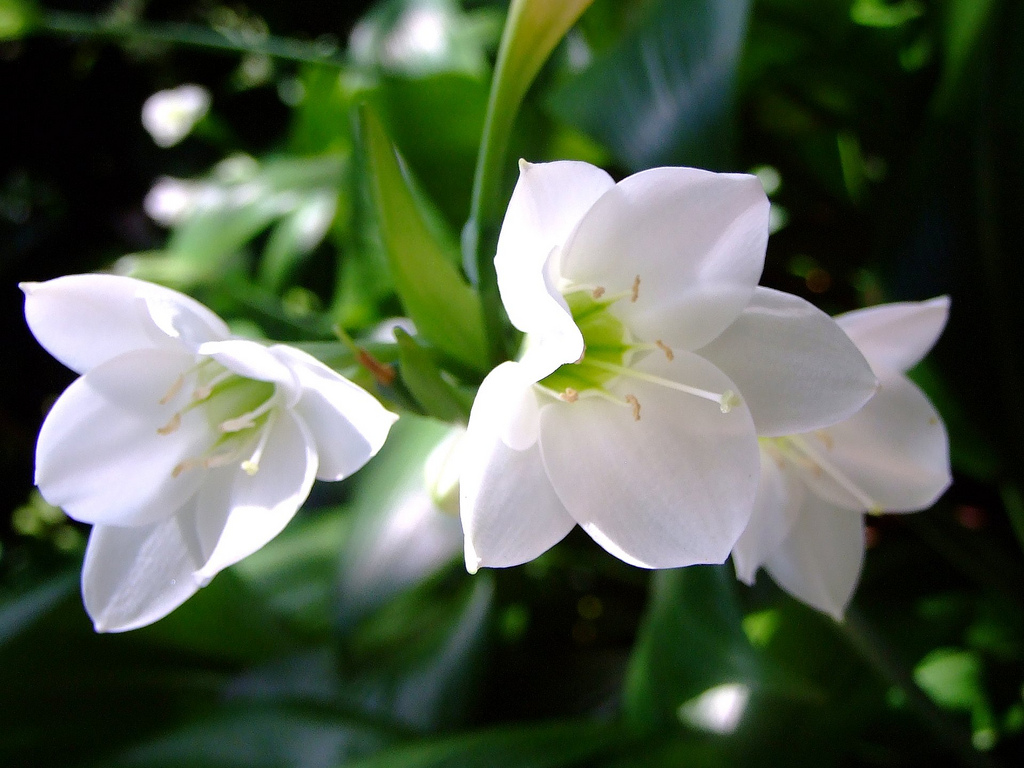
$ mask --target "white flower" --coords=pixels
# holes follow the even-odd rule
[[[870,396],[876,382],[865,361],[834,321],[799,298],[758,287],[768,233],[768,202],[756,177],[657,167],[616,183],[602,170],[581,162],[529,165],[524,163],[501,230],[495,262],[501,296],[511,322],[527,334],[521,360],[501,364],[486,377],[473,405],[464,450],[461,497],[467,567],[515,565],[539,556],[578,524],[602,546],[625,561],[643,567],[672,567],[724,560],[750,517],[758,476],[757,434],[776,435],[819,428],[852,414]]]
[[[141,115],[142,124],[158,146],[169,147],[178,143],[188,135],[196,124],[207,114],[211,101],[209,91],[202,86],[191,84],[186,84],[173,89],[159,91],[153,94],[144,102]]]
[[[56,401],[40,430],[36,459],[36,482],[44,498],[77,520],[93,524],[82,573],[83,601],[98,631],[121,631],[149,624],[173,610],[222,569],[255,552],[281,531],[308,495],[314,479],[337,480],[354,472],[379,450],[395,418],[370,395],[302,351],[283,345],[267,345],[232,337],[223,321],[201,304],[175,291],[124,276],[78,275],[24,285],[28,325],[41,344],[60,361],[82,375]]]
[[[815,431],[762,441],[762,478],[751,522],[732,553],[738,577],[750,585],[762,565],[782,588],[815,608],[841,619],[856,587],[864,555],[863,513],[912,512],[930,507],[951,482],[948,440],[942,420],[925,395],[904,374],[928,353],[940,335],[948,315],[949,297],[940,297],[926,302],[883,305],[838,316],[837,320],[870,363],[880,382],[877,394],[854,416],[833,426]]]

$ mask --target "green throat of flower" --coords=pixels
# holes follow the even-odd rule
[[[213,437],[210,445],[200,456],[187,459],[175,466],[172,473],[175,477],[188,470],[222,467],[237,462],[248,475],[255,475],[259,469],[259,463],[266,445],[279,402],[276,385],[238,375],[213,360],[205,360],[179,376],[159,402],[163,405],[181,404],[165,424],[155,431],[163,437],[179,430],[184,415],[195,410],[201,411]]]
[[[609,296],[603,288],[582,287],[570,289],[564,296],[572,316],[584,339],[584,353],[578,361],[563,365],[538,383],[541,390],[566,402],[573,403],[583,396],[597,396],[631,408],[634,420],[640,421],[641,403],[635,394],[616,395],[610,392],[608,385],[613,379],[624,377],[647,382],[697,396],[716,403],[723,413],[727,413],[742,402],[732,390],[715,393],[631,368],[632,357],[638,352],[653,352],[664,355],[670,363],[674,358],[674,351],[661,340],[646,342],[634,340],[625,325],[609,309],[620,300],[638,301],[641,279],[637,275],[630,290]]]

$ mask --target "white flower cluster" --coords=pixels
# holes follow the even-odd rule
[[[282,530],[308,496],[314,479],[338,480],[356,471],[380,449],[396,416],[383,408],[371,395],[298,349],[234,338],[222,320],[201,304],[173,290],[125,277],[109,275],[78,275],[24,285],[27,321],[34,335],[53,356],[81,375],[57,400],[43,424],[37,444],[36,482],[45,499],[77,520],[93,524],[81,577],[84,601],[98,631],[122,631],[152,623],[177,607],[221,570],[259,549]]]
[[[925,396],[903,375],[935,342],[945,323],[949,300],[874,308],[833,320],[800,298],[759,286],[769,228],[769,201],[756,177],[678,168],[649,169],[616,183],[603,171],[582,162],[524,163],[501,230],[495,262],[502,300],[513,324],[526,335],[522,357],[492,370],[481,386],[469,422],[460,492],[467,568],[511,566],[535,558],[579,525],[605,549],[629,563],[653,569],[722,562],[733,552],[739,577],[750,583],[762,564],[783,588],[819,609],[841,617],[857,582],[863,553],[862,512],[921,510],[933,503],[951,481],[945,426]]]
[[[611,554],[640,567],[669,568],[734,559],[738,577],[749,583],[762,566],[795,597],[840,618],[856,586],[863,556],[863,513],[920,510],[932,504],[950,482],[949,452],[942,418],[904,373],[927,353],[945,326],[949,300],[877,307],[832,319],[799,297],[759,287],[769,229],[769,204],[757,177],[680,168],[652,168],[616,183],[602,170],[578,161],[524,164],[502,227],[495,262],[500,293],[510,320],[525,336],[522,355],[493,369],[480,386],[461,448],[460,504],[467,568],[512,566],[536,558],[578,525]],[[45,349],[81,375],[59,398],[44,422],[37,445],[36,481],[45,499],[92,526],[82,577],[84,601],[98,631],[120,631],[151,623],[173,610],[221,570],[260,548],[282,529],[305,500],[315,479],[338,480],[357,470],[380,449],[395,417],[366,392],[298,349],[232,337],[221,318],[176,291],[124,277],[80,274],[24,286],[28,324]]]

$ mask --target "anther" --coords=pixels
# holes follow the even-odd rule
[[[156,430],[159,435],[168,435],[177,430],[180,426],[182,418],[180,412],[176,412],[166,424]]]
[[[632,394],[627,394],[625,397],[626,402],[632,406],[632,414],[635,422],[640,420],[640,404],[636,396]]]
[[[567,387],[564,392],[559,394],[559,398],[566,402],[571,403],[575,403],[578,399],[578,391],[571,387]]]
[[[665,355],[668,361],[674,361],[674,354],[671,348],[660,339],[656,340],[655,344]]]
[[[183,373],[175,380],[165,395],[158,401],[160,405],[165,405],[171,401],[181,390],[184,384],[185,378]]]
[[[172,478],[176,478],[186,471],[195,467],[197,463],[193,460],[185,460],[176,465],[172,470]]]
[[[255,425],[255,420],[275,407],[274,397],[270,397],[259,406],[251,411],[234,418],[223,421],[219,426],[220,430],[225,433],[241,431],[250,428]]]
[[[630,301],[634,303],[638,300],[640,283],[640,276],[636,275],[632,284]]]
[[[192,401],[197,402],[205,400],[210,397],[217,385],[230,378],[236,374],[228,370],[224,370],[204,385],[199,386],[195,388],[192,394]]]
[[[591,294],[593,299],[599,299],[605,294],[606,290],[603,286],[597,286],[592,290]]]

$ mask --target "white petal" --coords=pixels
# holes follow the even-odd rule
[[[276,411],[270,434],[256,473],[252,476],[233,466],[211,471],[200,492],[197,505],[198,535],[206,550],[211,540],[217,539],[208,560],[195,574],[203,584],[221,570],[260,549],[280,532],[291,519],[308,496],[317,470],[317,456],[313,439],[303,423],[287,410]]]
[[[621,300],[613,307],[639,339],[652,342],[659,339],[672,346],[690,350],[703,346],[725,329],[747,305],[762,271],[768,234],[769,203],[756,176],[721,174],[687,168],[655,168],[630,176],[605,193],[584,217],[562,253],[561,276],[574,283],[599,285],[611,295],[631,292],[635,277],[640,277],[638,301]]]
[[[857,586],[864,556],[864,535],[863,516],[859,513],[833,508],[808,494],[798,519],[792,527],[790,534],[765,564],[766,570],[777,584],[796,598],[836,619],[841,620]]]
[[[875,393],[876,379],[865,359],[834,320],[801,298],[786,293],[759,287],[737,320],[698,352],[733,379],[752,413],[760,436],[780,436],[809,431],[833,424],[855,413]]]
[[[879,370],[905,372],[918,363],[936,343],[947,321],[950,304],[949,296],[942,296],[928,301],[886,304],[840,315],[835,319],[856,344],[872,366]]]
[[[278,345],[269,348],[272,354],[290,367],[301,387],[301,394],[295,409],[313,436],[319,459],[318,479],[332,481],[339,480],[354,473],[379,451],[398,416],[387,410],[370,394],[306,353],[288,346]]]
[[[539,406],[533,386],[536,381],[527,366],[514,362],[505,362],[496,367],[485,377],[474,400],[467,429],[472,436],[467,438],[469,445],[481,440],[483,445],[489,445],[493,435],[497,435],[506,445],[514,450],[524,450],[536,443],[539,426]]]
[[[467,569],[474,573],[480,566],[499,567],[515,565],[535,558],[559,541],[575,524],[565,511],[546,476],[536,443],[539,427],[539,408],[528,371],[519,363],[505,362],[490,372],[481,385],[475,399],[461,449],[460,509],[464,532]]]
[[[760,480],[751,519],[733,549],[732,558],[738,578],[750,586],[754,583],[756,572],[787,537],[794,522],[797,518],[805,493],[803,484],[789,472],[785,471],[773,455],[762,448]]]
[[[759,475],[759,452],[750,412],[742,405],[722,414],[718,403],[641,380],[622,378],[609,384],[620,397],[632,393],[640,403],[640,420],[635,422],[632,408],[623,400],[622,406],[602,398],[582,396],[576,403],[554,403],[541,409],[540,449],[551,482],[569,513],[596,541],[617,557],[641,567],[658,568],[724,562],[750,517]],[[660,355],[648,357],[635,367],[643,372],[719,393],[734,387],[727,377],[702,358],[680,350],[671,363]]]
[[[804,472],[804,479],[818,495],[841,507],[862,511],[917,511],[931,506],[951,482],[948,439],[941,417],[918,387],[900,374],[883,374],[879,391],[858,413],[843,423],[800,437],[845,479],[839,482],[828,472]],[[851,494],[850,486],[858,490]]]
[[[175,324],[187,329],[190,339],[202,334],[207,339],[223,338],[229,334],[223,321],[198,302],[175,291],[128,277],[102,274],[69,275],[42,283],[21,283],[26,296],[25,313],[29,326],[39,343],[52,355],[69,368],[81,373],[102,362],[129,351],[156,347],[177,348],[180,344]],[[151,307],[160,307],[158,322],[151,312]]]
[[[62,507],[70,517],[83,522],[131,526],[148,524],[172,514],[194,493],[202,477],[202,470],[187,470],[174,477],[174,468],[187,459],[199,457],[214,439],[200,408],[183,413],[179,427],[163,435],[157,430],[170,424],[177,406],[159,402],[194,360],[189,354],[148,349],[127,353],[95,367],[73,383],[54,404],[39,433],[36,455],[36,483],[49,503]]]
[[[148,625],[164,617],[180,605],[198,590],[199,584],[191,573],[202,563],[197,559],[194,538],[194,505],[188,505],[177,513],[150,525],[130,528],[102,525],[94,526],[90,535],[82,571],[82,592],[85,605],[97,632],[121,632]]]
[[[587,163],[564,161],[544,164],[520,163],[520,176],[507,209],[498,240],[495,263],[499,289],[506,311],[513,325],[526,333],[576,338],[578,349],[575,355],[560,362],[572,362],[582,353],[582,339],[575,327],[565,301],[555,285],[548,261],[553,254],[557,256],[566,239],[592,204],[615,183],[606,172]]]
[[[536,558],[563,538],[575,525],[556,495],[547,477],[537,443],[523,451],[512,450],[495,434],[489,443],[479,438],[468,444],[460,482],[461,512],[465,542],[466,567],[472,574],[480,567],[506,567],[520,564]]]
[[[283,362],[264,345],[257,342],[243,339],[230,339],[202,344],[197,350],[199,355],[211,358],[230,370],[244,377],[276,384],[284,394],[288,407],[292,407],[298,402],[301,392],[296,373],[293,372],[291,366]]]

